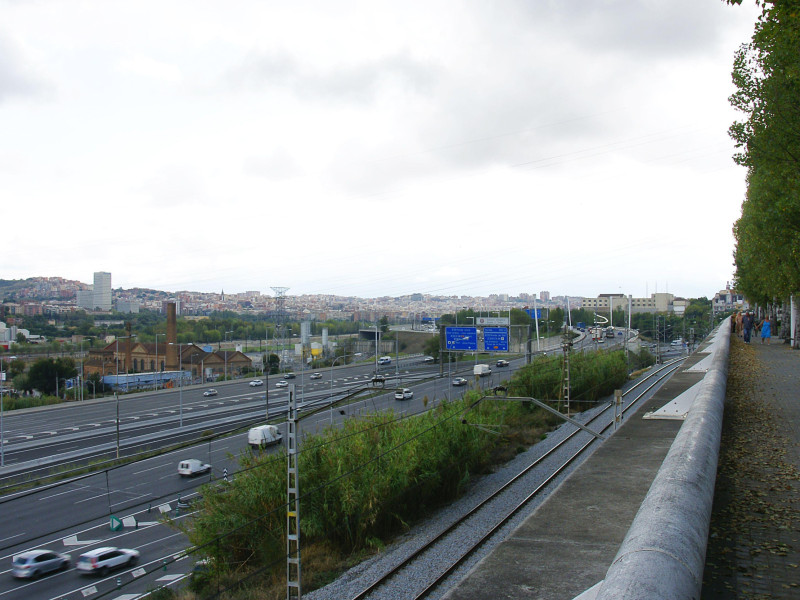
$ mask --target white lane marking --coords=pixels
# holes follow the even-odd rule
[[[84,597],[87,597],[96,594],[98,590],[97,590],[96,586],[90,586],[92,587],[82,589],[81,592]]]
[[[140,474],[153,470],[165,467],[165,466],[170,467],[172,467],[172,465],[162,464],[163,465],[158,465],[150,468],[134,472],[133,474]]]
[[[142,568],[140,568],[131,572],[131,574],[134,578],[139,577],[146,574],[147,573],[146,569]]]
[[[124,595],[117,596],[112,599],[113,600],[134,600],[140,597],[140,594],[122,594]]]
[[[156,581],[173,581],[184,576],[184,574],[169,574],[156,579]]]
[[[123,527],[137,527],[137,522],[135,517],[133,516],[127,516],[122,519],[122,523]]]
[[[78,491],[82,491],[89,488],[89,486],[83,486],[78,488],[72,489],[47,496],[42,497],[37,500],[43,500],[52,498]]]
[[[77,535],[73,535],[65,538],[62,541],[65,546],[88,545],[94,544],[99,542],[102,540],[84,540],[80,541],[77,539]]]
[[[4,541],[12,539],[16,537],[19,537],[25,534],[25,532],[4,538],[0,538],[0,542],[4,542]]]
[[[107,496],[107,493],[102,493],[95,496],[90,497],[82,500],[77,501],[73,504],[77,504],[89,501],[106,496]]]

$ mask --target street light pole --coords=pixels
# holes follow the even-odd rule
[[[224,352],[225,352],[225,365],[224,369],[225,371],[224,376],[225,374],[225,378],[226,382],[228,378],[227,371],[227,347]],[[233,331],[226,331],[224,334],[224,341],[227,342],[227,335],[233,333]]]
[[[3,359],[0,355],[0,467],[4,467],[4,439],[3,416],[3,393],[6,379],[6,375],[3,369]]]
[[[333,368],[336,362],[340,358],[344,358],[346,363],[346,354],[334,358],[331,365],[330,370],[330,420],[331,426],[333,423]]]
[[[182,343],[178,343],[179,349],[179,428],[183,428],[182,401],[183,374],[182,367]],[[169,341],[168,345],[177,345],[174,343]]]
[[[119,400],[118,394],[119,382],[118,375],[119,377],[119,341],[120,337],[117,337],[115,341],[116,345],[115,358],[116,376],[114,398],[115,396],[116,414],[116,458],[120,459],[120,431]],[[128,339],[136,337],[136,334],[128,336],[122,336],[122,339]],[[127,373],[127,364],[126,367],[126,385],[128,380]]]

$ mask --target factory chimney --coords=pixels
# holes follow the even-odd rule
[[[165,366],[166,370],[171,371],[178,370],[179,366],[178,354],[177,335],[176,302],[168,302],[166,306],[167,310],[166,341],[167,341],[166,352],[166,359]]]

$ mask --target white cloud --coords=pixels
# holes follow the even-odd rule
[[[432,291],[472,294],[549,290],[588,295],[616,289],[643,295],[647,284],[668,279],[675,294],[710,295],[731,276],[732,229],[744,192],[744,172],[729,161],[733,148],[725,130],[735,117],[727,104],[733,51],[750,36],[758,8],[681,0],[672,3],[607,1],[478,3],[358,2],[237,3],[235,9],[212,2],[66,3],[44,0],[34,3],[5,3],[0,31],[0,99],[5,118],[0,143],[0,187],[10,200],[3,216],[27,230],[36,206],[39,243],[4,276],[60,275],[86,279],[97,267],[99,243],[117,285],[236,291],[288,284],[294,293],[327,292],[374,295]]]

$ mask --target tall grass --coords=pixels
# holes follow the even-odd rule
[[[492,448],[501,442],[501,437],[462,423],[462,414],[478,396],[473,394],[466,399],[442,404],[433,410],[413,418],[398,419],[392,412],[378,414],[364,419],[347,419],[340,429],[330,429],[317,436],[305,437],[299,457],[300,485],[300,523],[304,546],[316,540],[324,540],[346,554],[378,544],[433,508],[458,496],[471,474],[487,467]],[[229,570],[268,564],[285,556],[286,497],[286,455],[248,455],[242,458],[242,470],[231,484],[205,489],[195,517],[186,529],[191,543]],[[517,404],[504,404],[495,400],[485,400],[469,412],[469,421],[500,430],[511,416],[530,410]]]
[[[27,396],[22,396],[18,397],[10,396],[4,394],[2,399],[4,411],[8,411],[43,406],[47,406],[64,403],[61,398],[54,396],[43,395],[39,397]]]
[[[573,400],[594,402],[612,394],[614,390],[622,387],[628,378],[629,369],[636,369],[653,364],[654,357],[644,349],[638,354],[630,352],[627,361],[623,350],[572,354],[570,358],[570,396]],[[563,357],[559,355],[537,357],[532,364],[517,370],[509,383],[509,393],[519,396],[529,396],[542,400],[557,400],[561,398],[563,383]]]

